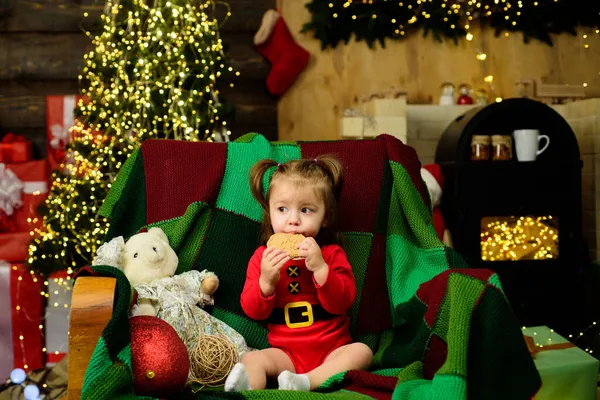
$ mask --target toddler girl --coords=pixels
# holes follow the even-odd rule
[[[249,317],[258,320],[267,320],[271,348],[247,353],[233,368],[225,383],[225,391],[236,391],[266,388],[266,377],[278,377],[279,389],[308,391],[318,387],[330,377],[342,371],[367,369],[371,363],[373,355],[369,347],[362,343],[353,343],[349,333],[349,318],[346,314],[356,296],[355,280],[345,253],[339,245],[339,233],[337,229],[337,204],[343,180],[342,164],[333,156],[320,156],[314,159],[291,160],[281,165],[271,160],[262,160],[255,164],[250,173],[250,184],[253,195],[263,208],[262,239],[264,243],[274,233],[302,234],[306,237],[298,246],[298,258],[293,260],[285,250],[262,246],[257,249],[249,262],[245,284],[241,297],[242,308]],[[272,172],[270,185],[265,178],[267,172]]]

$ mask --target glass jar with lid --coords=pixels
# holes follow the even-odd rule
[[[495,161],[504,161],[512,159],[512,139],[510,135],[492,135],[492,159]]]
[[[490,157],[490,136],[486,135],[473,135],[471,143],[471,161],[479,161],[488,160]]]

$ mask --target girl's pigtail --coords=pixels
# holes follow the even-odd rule
[[[339,201],[340,196],[342,187],[343,186],[344,172],[343,166],[339,160],[335,157],[331,155],[321,155],[316,157],[315,161],[327,172],[332,181],[333,189],[337,201]]]
[[[251,192],[254,198],[258,201],[261,206],[265,209],[267,208],[266,197],[266,190],[263,190],[263,180],[266,172],[271,168],[278,165],[275,161],[268,159],[264,159],[255,163],[252,167],[249,174],[250,182],[250,186]]]

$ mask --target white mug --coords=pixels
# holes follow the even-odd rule
[[[539,130],[533,129],[520,129],[514,130],[513,134],[515,141],[516,153],[518,161],[535,161],[538,155],[545,151],[549,145],[550,141],[549,137],[546,135],[540,135]],[[539,149],[539,144],[540,140],[546,138],[546,145],[541,149]]]

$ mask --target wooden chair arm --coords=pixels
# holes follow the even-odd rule
[[[76,280],[73,290],[71,305],[68,354],[68,400],[81,399],[81,393],[85,373],[93,352],[102,332],[112,315],[116,284],[116,279],[108,277],[80,277]]]

